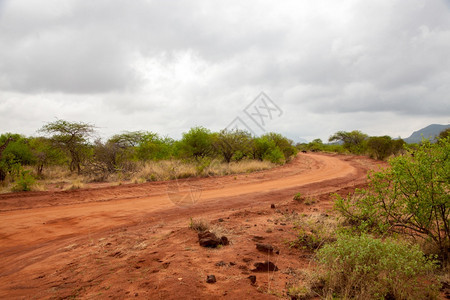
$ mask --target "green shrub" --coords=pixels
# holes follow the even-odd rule
[[[25,170],[21,170],[18,177],[17,178],[13,187],[12,186],[12,190],[17,192],[20,191],[31,191],[32,186],[35,184],[35,179],[30,173],[30,171]]]
[[[300,193],[296,193],[293,198],[293,200],[297,201],[301,202],[300,201],[304,200],[302,194]]]
[[[285,162],[285,158],[282,151],[277,147],[275,148],[270,150],[265,154],[264,159],[269,161],[273,163],[279,164],[283,164]]]
[[[437,144],[432,144],[428,141],[423,141],[419,148],[407,155],[396,157],[390,160],[390,168],[378,172],[374,172],[369,175],[369,187],[365,190],[359,190],[352,196],[345,198],[337,197],[335,207],[347,220],[350,224],[365,230],[384,232],[394,232],[413,236],[417,238],[424,238],[426,243],[434,246],[444,262],[449,259],[450,245],[450,199],[449,195],[450,187],[450,138],[440,140]]]
[[[396,242],[390,239],[384,240],[374,238],[364,234],[360,236],[340,235],[336,242],[326,245],[317,252],[317,259],[324,269],[325,286],[323,292],[325,296],[338,296],[344,299],[424,299],[436,298],[438,291],[436,280],[431,273],[435,267],[435,262],[427,259],[417,246]]]

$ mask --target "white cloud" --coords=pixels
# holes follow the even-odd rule
[[[31,0],[6,0],[0,6],[0,130],[32,134],[43,124],[57,117],[94,123],[104,135],[130,130],[146,129],[177,136],[191,126],[202,125],[217,130],[229,124],[260,91],[268,93],[285,111],[283,118],[269,126],[266,130],[277,130],[292,137],[323,138],[340,129],[359,129],[375,134],[408,135],[418,124],[447,123],[450,110],[448,98],[450,77],[450,7],[443,0],[385,0],[373,2],[324,0],[320,1],[234,1],[220,2],[201,0],[189,2],[179,1],[102,1],[88,2],[61,0],[46,1],[45,5]]]

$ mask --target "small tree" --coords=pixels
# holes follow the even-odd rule
[[[37,175],[42,177],[44,167],[48,165],[63,163],[66,158],[64,154],[60,149],[53,147],[53,143],[49,138],[42,137],[29,138],[29,145],[33,154],[34,158],[34,164],[36,167]]]
[[[146,161],[147,160],[158,160],[167,159],[171,157],[172,153],[172,147],[174,142],[171,138],[167,137],[161,138],[158,134],[151,132],[146,132],[139,143],[139,144],[136,148],[136,155],[138,159]]]
[[[323,151],[324,145],[321,139],[320,138],[316,138],[318,139],[315,139],[307,145],[307,149],[313,152]]]
[[[240,153],[239,159],[246,155],[249,150],[250,146],[251,136],[248,132],[241,130],[236,129],[234,130],[229,130],[225,129],[214,135],[213,145],[217,152],[221,154],[226,162],[229,163],[236,154]]]
[[[383,160],[393,154],[397,154],[403,148],[404,142],[402,139],[397,140],[393,140],[388,136],[381,136],[379,137],[370,137],[367,142],[368,149],[373,157],[379,160]]]
[[[180,152],[186,157],[191,157],[198,161],[202,158],[213,154],[212,136],[211,131],[203,127],[199,126],[190,129],[187,133],[183,133],[182,139],[179,144]]]
[[[359,154],[360,154],[364,153],[368,136],[360,131],[356,130],[349,132],[343,131],[339,131],[337,132],[329,138],[329,142],[338,141],[339,141],[343,142],[344,148],[345,148],[352,153]]]
[[[346,198],[337,197],[336,208],[353,224],[357,224],[362,228],[371,230],[375,229],[383,232],[390,231],[407,234],[417,237],[424,238],[436,246],[442,258],[448,261],[450,249],[450,198],[449,194],[450,188],[450,138],[441,139],[439,143],[433,144],[426,140],[422,142],[418,149],[409,155],[399,156],[390,160],[391,167],[379,172],[373,172],[369,177],[369,188],[365,190],[360,190],[354,196]]]
[[[51,138],[55,145],[68,153],[71,160],[69,166],[71,172],[77,170],[79,175],[81,172],[81,164],[87,155],[88,149],[88,140],[94,132],[94,127],[93,125],[81,122],[70,122],[60,119],[45,125],[39,130],[48,134],[53,134]]]
[[[293,141],[285,137],[280,134],[271,132],[264,135],[262,136],[265,137],[269,140],[273,141],[275,145],[283,155],[284,161],[289,161],[291,157],[297,154],[297,149],[293,146]]]
[[[19,175],[19,170],[22,165],[30,165],[34,163],[34,157],[29,145],[29,140],[23,136],[19,134],[4,134],[0,136],[0,145],[4,145],[6,146],[2,151],[0,158],[0,181],[5,180],[8,173],[14,178]]]
[[[267,154],[268,153],[276,148],[274,141],[270,140],[266,137],[262,136],[263,137],[256,137],[251,140],[251,149],[250,151],[253,159],[257,159],[258,160],[263,161]]]

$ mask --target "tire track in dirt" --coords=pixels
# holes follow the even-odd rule
[[[0,195],[0,279],[0,296],[9,296],[13,290],[16,295],[27,295],[31,288],[48,296],[47,292],[53,286],[64,287],[68,283],[64,280],[36,285],[31,280],[47,274],[47,278],[54,278],[55,270],[63,270],[78,263],[84,257],[91,255],[85,252],[95,240],[103,240],[115,232],[123,232],[126,241],[132,242],[133,236],[142,237],[141,231],[147,228],[158,228],[162,224],[167,228],[184,228],[190,217],[208,219],[229,216],[234,211],[243,211],[265,207],[270,207],[270,203],[283,203],[292,201],[292,196],[298,192],[307,195],[323,195],[343,189],[351,188],[365,182],[367,170],[374,168],[376,164],[366,158],[352,156],[313,154],[301,154],[288,164],[268,171],[220,177],[180,180],[181,193],[189,193],[189,185],[202,186],[201,198],[195,205],[177,206],[172,203],[167,194],[167,188],[174,182],[156,182],[60,192],[43,192]],[[83,284],[79,282],[68,286],[78,289]],[[172,250],[171,245],[177,241],[170,241],[167,247]],[[20,283],[30,281],[29,285]]]
[[[62,193],[59,197],[66,197],[61,204],[55,206],[21,209],[0,213],[0,218],[3,222],[0,226],[0,252],[6,248],[45,242],[65,236],[88,234],[109,227],[124,225],[149,213],[175,207],[166,194],[167,184],[163,185],[158,184],[156,189],[150,185],[148,190],[141,188],[134,192],[132,197],[129,193],[129,187],[124,188],[126,192],[121,195],[121,189],[116,189],[114,198],[98,200],[108,189],[92,190],[86,196],[86,202],[70,204],[79,201],[80,193]],[[274,192],[331,179],[335,179],[353,175],[356,175],[356,169],[351,164],[336,157],[316,155],[300,155],[294,163],[270,172],[260,172],[259,179],[254,176],[230,182],[221,183],[220,177],[210,181],[202,179],[191,182],[203,185],[203,190],[197,206],[201,206],[203,203],[225,198],[233,198],[254,193],[269,192]],[[310,159],[310,166],[299,173],[295,173],[295,168],[303,157]],[[38,193],[36,201],[31,197],[25,200],[40,205],[36,202],[46,197]],[[179,193],[187,193],[187,187]],[[21,200],[19,194],[16,200]]]

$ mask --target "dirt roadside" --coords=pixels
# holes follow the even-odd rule
[[[329,194],[335,192],[345,194],[364,184],[368,169],[378,168],[380,164],[364,157],[314,154],[301,154],[289,164],[267,171],[221,177],[183,180],[176,182],[156,182],[60,192],[43,192],[4,194],[0,196],[0,298],[82,298],[207,299],[227,298],[232,299],[274,298],[283,296],[286,284],[296,279],[296,271],[309,267],[308,253],[289,248],[286,242],[294,238],[295,233],[288,219],[289,214],[324,214],[331,207]],[[189,218],[203,218],[229,237],[231,245],[216,249],[203,248],[198,245],[196,233],[188,228]],[[256,273],[251,271],[254,262],[268,260],[276,262],[280,272]],[[280,249],[280,255],[269,255],[255,249],[255,235]],[[317,202],[311,205],[295,203],[291,198],[297,192],[316,198]],[[216,274],[216,284],[205,283],[207,274]],[[256,275],[257,281],[253,286],[248,279],[248,275]],[[269,208],[273,203],[277,209]]]

